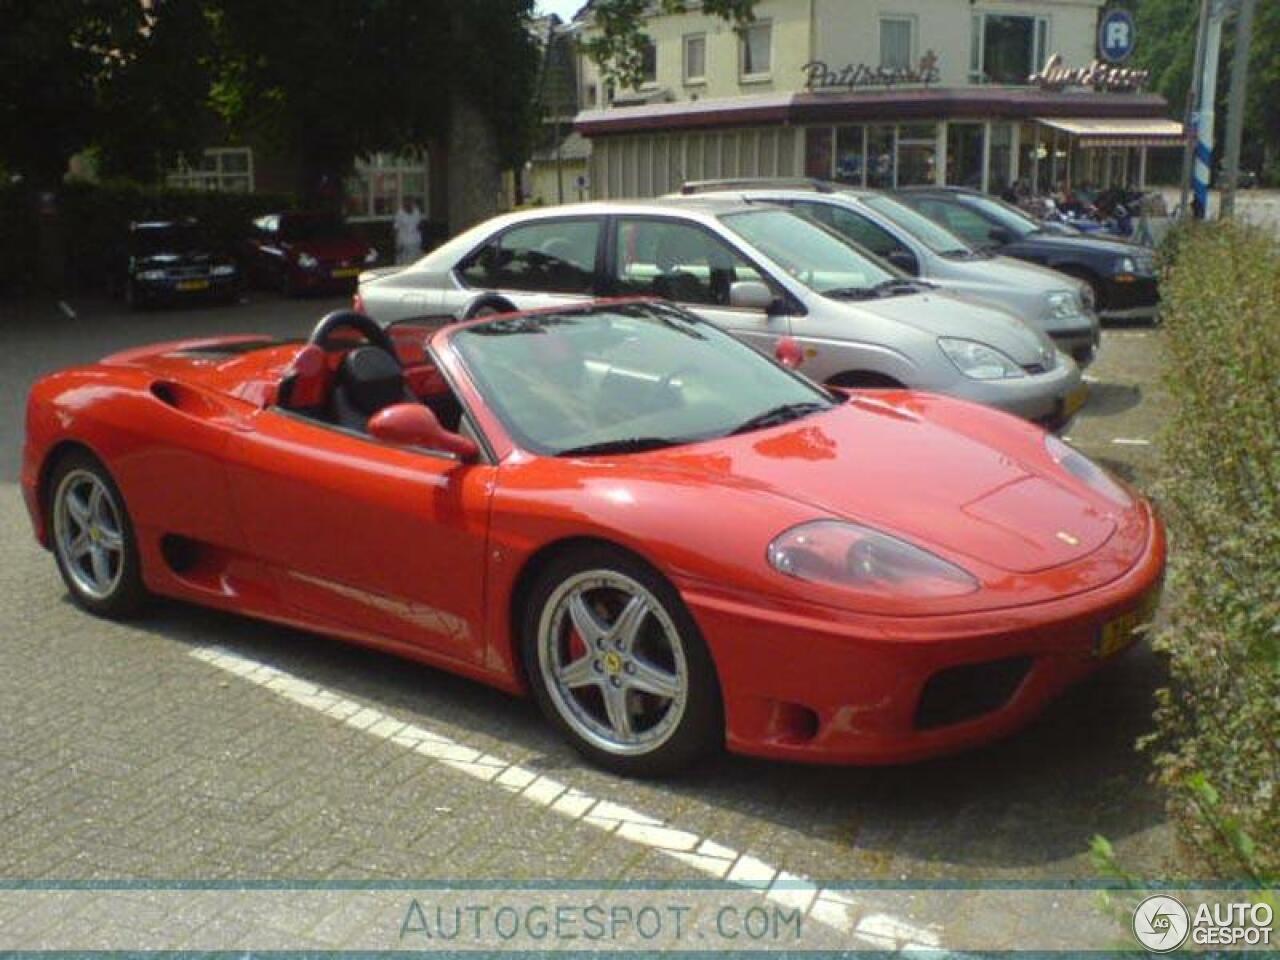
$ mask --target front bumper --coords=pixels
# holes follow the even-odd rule
[[[1067,358],[1059,356],[1055,368],[1047,372],[1008,380],[981,381],[964,378],[949,386],[945,392],[957,397],[997,408],[1055,430],[1064,428],[1084,405],[1089,393],[1078,366]]]
[[[133,281],[138,297],[150,302],[159,301],[177,302],[190,299],[211,298],[227,298],[235,295],[241,288],[241,276],[237,273],[227,276],[183,277],[148,280],[137,278]]]
[[[1160,300],[1156,277],[1133,276],[1126,280],[1113,277],[1105,279],[1101,291],[1101,302],[1097,308],[1102,320],[1154,320],[1158,316]]]
[[[933,617],[877,617],[811,607],[801,610],[772,604],[764,598],[729,597],[711,585],[683,584],[680,589],[711,649],[721,681],[726,714],[726,743],[734,752],[803,762],[865,764],[903,763],[954,752],[1005,736],[1025,725],[1061,692],[1113,660],[1098,653],[1104,626],[1139,610],[1150,612],[1160,589],[1166,549],[1163,527],[1148,506],[1148,539],[1141,556],[1126,574],[1109,584],[1047,603],[973,614]],[[980,676],[983,671],[1007,684],[1004,694],[983,706],[978,697],[959,720],[937,701],[939,686],[956,677]]]

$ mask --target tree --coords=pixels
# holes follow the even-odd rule
[[[583,50],[597,65],[605,78],[627,88],[638,87],[643,75],[643,56],[648,37],[643,28],[644,19],[653,12],[661,14],[676,14],[686,12],[686,0],[594,0],[588,5],[593,19],[595,34],[582,42]],[[704,14],[721,17],[740,28],[753,21],[756,0],[702,0],[701,9]]]
[[[1137,64],[1152,71],[1152,88],[1166,97],[1174,111],[1182,111],[1192,81],[1200,0],[1136,0],[1135,16],[1138,31]],[[1251,133],[1243,147],[1249,164],[1275,164],[1280,156],[1280,4],[1263,2],[1259,4],[1255,14],[1245,126]],[[1225,133],[1225,115],[1230,66],[1235,44],[1233,22],[1229,20],[1224,26],[1219,72],[1216,133],[1220,142]]]
[[[0,0],[0,127],[0,163],[39,189],[54,187],[62,180],[70,157],[91,143],[99,129],[98,98],[100,89],[124,72],[143,39],[144,13],[142,5],[111,0]]]

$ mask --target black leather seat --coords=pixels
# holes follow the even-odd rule
[[[397,360],[381,347],[365,345],[353,348],[346,353],[338,368],[331,400],[331,417],[337,425],[354,430],[365,431],[370,418],[385,408],[397,403],[415,401],[407,388],[402,368]]]

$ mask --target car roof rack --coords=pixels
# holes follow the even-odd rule
[[[836,186],[830,182],[816,178],[800,177],[763,177],[759,178],[739,178],[715,179],[685,182],[679,191],[683,195],[693,195],[710,192],[733,190],[772,189],[811,190],[815,192],[828,194],[836,192]]]

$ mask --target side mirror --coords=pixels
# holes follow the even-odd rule
[[[729,305],[734,308],[767,311],[774,305],[775,298],[772,292],[765,283],[758,281],[737,281],[730,286]]]
[[[433,412],[424,405],[412,403],[399,403],[386,408],[370,418],[367,427],[369,434],[376,439],[393,445],[419,447],[451,453],[464,463],[474,462],[479,456],[479,449],[476,443],[468,438],[445,430]]]
[[[1007,229],[1000,227],[993,227],[988,232],[988,236],[991,241],[998,245],[1007,245],[1013,241],[1013,236]]]
[[[803,363],[804,357],[803,350],[795,339],[789,336],[780,337],[775,347],[775,357],[780,364],[789,369],[796,369]]]
[[[917,276],[919,269],[919,264],[914,254],[905,248],[898,248],[889,253],[886,259],[894,266],[906,273]]]

